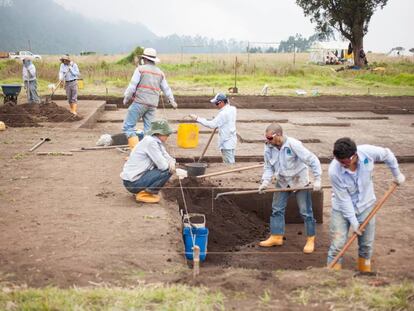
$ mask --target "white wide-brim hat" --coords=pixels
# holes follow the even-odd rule
[[[145,58],[156,63],[160,62],[160,60],[161,59],[157,58],[157,53],[155,49],[151,48],[145,48],[141,57]]]

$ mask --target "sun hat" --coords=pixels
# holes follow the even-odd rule
[[[163,135],[170,135],[174,132],[173,131],[166,120],[159,120],[151,122],[151,127],[150,131],[148,131],[147,135],[152,135],[156,134]]]
[[[66,54],[60,57],[60,61],[67,60],[67,61],[71,61],[69,55]]]
[[[160,62],[160,60],[161,59],[157,58],[157,53],[155,49],[151,48],[145,48],[141,57],[145,58],[156,63]]]

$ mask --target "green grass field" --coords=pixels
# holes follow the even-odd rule
[[[293,54],[237,54],[160,55],[162,62],[160,66],[165,72],[167,79],[175,94],[188,95],[209,95],[220,90],[225,91],[235,84],[234,70],[235,58],[238,58],[237,73],[237,85],[240,94],[260,94],[265,83],[269,86],[268,95],[288,95],[295,96],[295,90],[300,89],[306,90],[309,97],[313,94],[328,95],[376,95],[381,96],[414,95],[414,58],[389,58],[384,55],[374,54],[369,54],[370,68],[362,70],[350,70],[335,72],[340,66],[321,66],[308,63],[309,55],[305,53],[295,55],[295,63],[293,63]],[[86,86],[80,94],[97,95],[112,95],[121,96],[134,70],[134,65],[121,65],[116,63],[126,55],[103,56],[93,55],[91,56],[75,56],[74,59],[79,66]],[[59,65],[58,56],[47,56],[41,61],[36,61],[38,74],[39,91],[43,96],[49,93],[48,84],[57,82],[57,78]],[[13,60],[0,60],[0,83],[21,83],[21,63]],[[375,67],[384,67],[385,71],[374,71]],[[57,94],[64,92],[60,89]]]

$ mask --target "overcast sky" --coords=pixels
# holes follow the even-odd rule
[[[175,33],[181,35],[200,35],[218,39],[226,39],[233,38],[241,40],[274,42],[287,39],[289,35],[300,33],[306,37],[314,34],[314,26],[310,23],[309,18],[304,18],[302,9],[295,4],[295,0],[160,0],[156,1],[128,0],[54,0],[66,8],[80,13],[88,17],[110,21],[120,21],[139,22],[145,25],[157,35],[163,36]],[[376,12],[371,21],[368,34],[365,38],[365,50],[387,52],[393,47],[402,46],[407,49],[414,48],[414,36],[412,32],[414,28],[414,19],[412,15],[414,11],[414,0],[389,0],[385,8]]]

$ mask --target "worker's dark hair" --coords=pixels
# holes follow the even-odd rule
[[[357,149],[356,145],[354,141],[347,137],[344,137],[339,139],[334,143],[333,154],[336,158],[340,159],[344,159],[349,158],[352,156],[356,153]]]

